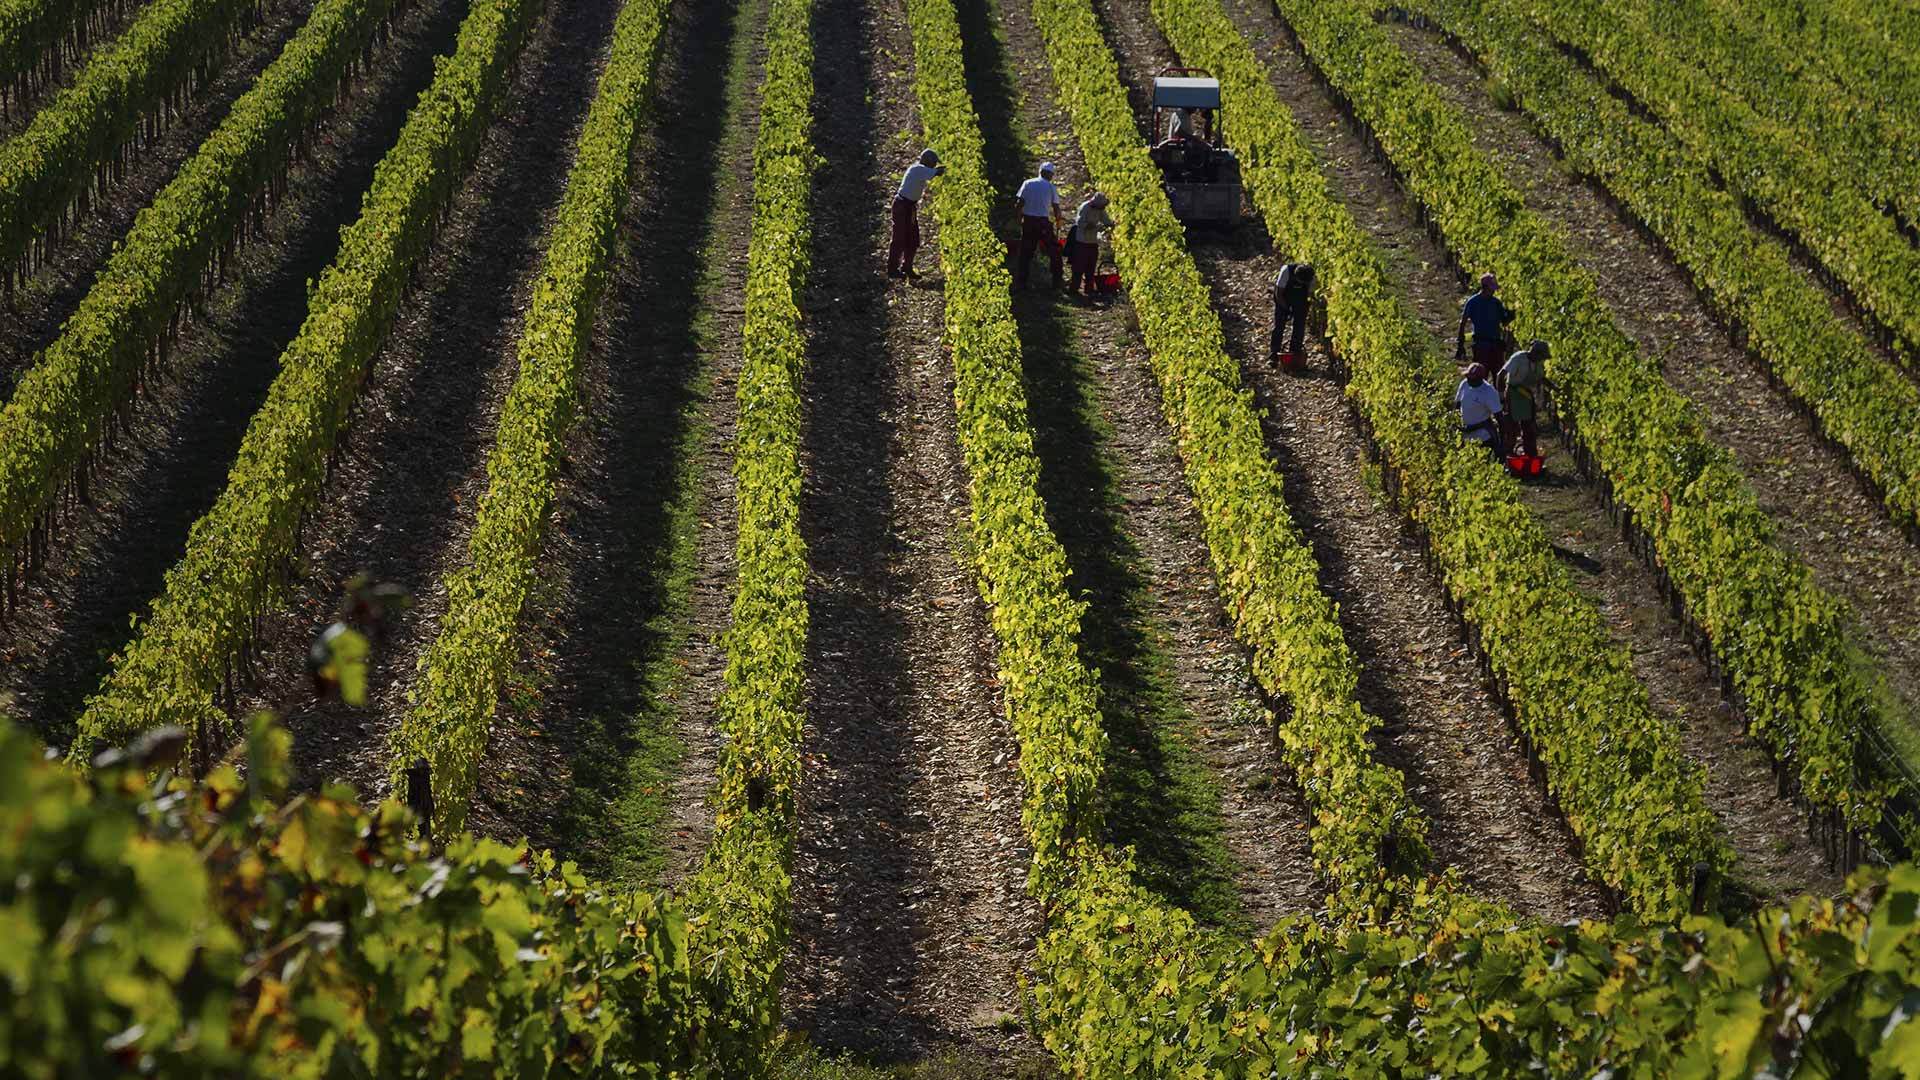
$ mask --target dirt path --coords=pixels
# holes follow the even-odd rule
[[[1523,497],[1569,563],[1576,586],[1594,602],[1617,640],[1627,643],[1654,707],[1677,727],[1690,754],[1708,767],[1707,799],[1739,857],[1741,883],[1761,896],[1786,896],[1828,888],[1832,882],[1793,805],[1778,798],[1765,751],[1749,739],[1720,696],[1717,681],[1685,644],[1686,637],[1661,601],[1651,574],[1600,510],[1597,490],[1574,472],[1567,456],[1549,439],[1549,481],[1523,487]],[[1463,286],[1449,255],[1415,221],[1406,196],[1341,115],[1327,91],[1312,76],[1268,0],[1230,0],[1228,10],[1266,62],[1280,96],[1317,141],[1321,160],[1330,164],[1333,187],[1376,240],[1416,311],[1442,350],[1450,348]],[[1630,230],[1621,230],[1620,244],[1634,241]],[[1623,249],[1609,247],[1609,259]]]
[[[0,398],[4,400],[39,351],[51,343],[93,283],[99,269],[136,218],[229,112],[234,101],[246,92],[308,18],[312,4],[301,0],[283,0],[267,5],[263,20],[234,44],[218,76],[199,90],[156,139],[131,143],[124,174],[54,246],[37,273],[18,288],[11,305],[0,304]]]
[[[734,570],[733,433],[752,190],[752,160],[764,59],[764,0],[675,5],[662,55],[657,109],[634,149],[638,164],[623,228],[627,245],[604,298],[582,383],[583,401],[543,558],[542,581],[529,601],[517,680],[526,692],[503,701],[489,757],[514,766],[482,777],[473,823],[496,836],[527,836],[604,879],[647,886],[677,882],[703,854],[713,821],[706,797],[716,771],[717,739],[713,708],[723,682],[725,657],[716,640],[727,625]],[[711,138],[669,138],[674,131],[711,133]],[[687,177],[713,178],[713,183],[682,184]]]
[[[551,0],[520,58],[516,78],[437,239],[369,375],[323,498],[310,515],[301,540],[304,563],[289,604],[261,621],[261,680],[242,705],[281,706],[296,740],[295,764],[304,783],[343,777],[375,796],[387,791],[387,735],[402,713],[420,653],[434,634],[444,602],[443,576],[462,559],[501,403],[512,380],[519,326],[571,159],[573,143],[591,98],[617,6],[585,0]],[[367,710],[312,703],[306,690],[305,656],[312,637],[338,613],[343,582],[361,572],[412,590],[417,604],[395,625],[371,666]]]
[[[966,527],[966,479],[957,448],[950,362],[941,342],[942,296],[936,285],[914,288],[885,278],[886,207],[898,174],[920,145],[911,80],[911,42],[901,7],[891,0],[821,0],[816,7],[816,143],[825,160],[815,186],[803,527],[810,553],[809,709],[793,891],[793,942],[786,995],[789,1020],[821,1045],[898,1061],[950,1047],[1000,1057],[1024,1052],[1014,1015],[1017,973],[1030,949],[1037,920],[1026,899],[1016,746],[1004,719],[984,610],[959,549]]]
[[[1068,552],[1073,584],[1091,603],[1083,622],[1082,655],[1101,673],[1103,721],[1113,740],[1112,840],[1135,845],[1144,884],[1204,919],[1245,929],[1264,929],[1283,914],[1317,908],[1325,892],[1313,873],[1305,810],[1272,751],[1271,719],[1218,603],[1199,521],[1139,338],[1124,305],[1075,305],[1036,287],[1015,297],[1048,515]],[[961,0],[970,72],[996,189],[1011,193],[1042,158],[1058,164],[1057,178],[1075,199],[1084,194],[1087,172],[1068,120],[1055,101],[1044,50],[1023,1]],[[1009,204],[1001,202],[996,227],[1008,237],[1019,228]]]
[[[318,129],[308,162],[297,168],[264,233],[240,251],[234,284],[213,294],[202,318],[188,322],[163,380],[150,383],[135,412],[131,432],[107,455],[93,487],[96,505],[72,517],[59,533],[52,560],[30,581],[13,624],[0,628],[0,689],[12,695],[17,713],[53,745],[66,745],[79,707],[105,674],[109,657],[129,639],[128,618],[147,605],[184,549],[189,528],[217,498],[244,432],[277,370],[277,358],[306,316],[305,282],[318,276],[335,255],[341,228],[355,219],[375,165],[395,139],[408,107],[432,78],[432,56],[449,46],[465,5],[457,0],[431,0],[410,11],[350,102]]]
[[[1443,587],[1426,569],[1418,542],[1367,486],[1363,439],[1317,345],[1308,378],[1280,378],[1267,363],[1271,284],[1283,260],[1258,222],[1251,222],[1233,236],[1192,245],[1227,331],[1228,346],[1269,411],[1265,432],[1286,477],[1290,505],[1314,546],[1325,587],[1339,604],[1342,627],[1361,666],[1360,698],[1367,709],[1383,721],[1381,757],[1405,773],[1409,792],[1431,820],[1429,837],[1438,865],[1457,868],[1474,891],[1512,904],[1522,912],[1550,919],[1601,914],[1604,900],[1583,871],[1571,833],[1529,778],[1527,762],[1446,606]],[[1155,71],[1174,59],[1143,1],[1108,0],[1100,5],[1140,110]]]

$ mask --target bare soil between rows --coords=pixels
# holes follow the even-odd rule
[[[1015,296],[1042,487],[1052,526],[1068,552],[1072,584],[1091,604],[1082,621],[1082,655],[1100,674],[1103,722],[1112,740],[1109,840],[1135,847],[1143,884],[1206,920],[1255,931],[1285,914],[1316,909],[1324,897],[1307,842],[1308,816],[1296,790],[1286,779],[1272,745],[1272,718],[1218,601],[1199,520],[1136,326],[1125,304],[1072,302],[1037,285]],[[1009,196],[1042,158],[1053,162],[1071,208],[1088,193],[1088,174],[1068,119],[1055,100],[1045,49],[1023,0],[994,5],[1006,50],[988,31],[987,0],[963,2],[977,86],[1006,88],[976,93],[996,188]],[[1013,238],[1019,227],[1009,199],[998,206],[997,229]]]
[[[1842,883],[1809,835],[1798,807],[1778,797],[1766,749],[1745,735],[1743,722],[1719,693],[1718,682],[1688,647],[1652,581],[1593,498],[1578,499],[1570,488],[1536,491],[1532,504],[1553,509],[1542,516],[1562,527],[1559,542],[1600,562],[1593,591],[1609,621],[1633,646],[1636,668],[1657,706],[1681,731],[1689,754],[1708,768],[1708,797],[1742,862],[1737,873],[1765,899],[1784,900],[1805,892],[1833,893]],[[1725,334],[1682,270],[1599,193],[1566,172],[1522,116],[1496,107],[1479,74],[1437,36],[1400,23],[1392,28],[1397,42],[1420,63],[1445,98],[1471,118],[1477,146],[1528,199],[1528,206],[1560,228],[1578,262],[1595,278],[1604,299],[1634,341],[1669,359],[1669,373],[1683,367],[1759,373],[1759,360],[1748,356]],[[1715,377],[1669,379],[1713,415],[1730,387]],[[1828,480],[1850,481],[1843,457],[1829,453],[1824,463]],[[1801,489],[1792,497],[1822,503],[1830,488]],[[1790,447],[1794,435],[1775,426],[1773,447]],[[1724,446],[1729,427],[1709,422],[1709,430]],[[1792,406],[1776,393],[1775,424]],[[1748,460],[1743,468],[1770,473],[1772,465]],[[1861,494],[1866,505],[1851,509],[1871,515],[1872,499]],[[1764,407],[1758,399],[1750,399],[1748,410]],[[1795,423],[1805,437],[1812,428]]]
[[[581,380],[582,402],[542,559],[542,583],[529,599],[515,691],[502,701],[489,758],[499,766],[482,777],[474,822],[492,833],[552,848],[601,879],[643,887],[675,884],[700,863],[713,824],[708,794],[718,770],[716,709],[726,658],[718,640],[728,623],[733,586],[736,530],[732,466],[748,233],[751,227],[753,146],[764,57],[762,1],[675,5],[657,79],[660,91],[634,152],[638,165],[622,230],[623,250],[608,288]],[[714,177],[713,184],[684,185],[686,177]]]
[[[1234,236],[1192,244],[1227,334],[1228,347],[1268,411],[1265,434],[1286,479],[1289,507],[1315,549],[1324,588],[1339,604],[1341,626],[1361,669],[1360,703],[1381,721],[1380,754],[1405,775],[1409,793],[1430,819],[1428,839],[1438,866],[1457,869],[1471,889],[1549,921],[1603,914],[1605,898],[1584,871],[1575,839],[1530,778],[1527,760],[1448,608],[1443,587],[1426,567],[1419,541],[1366,485],[1366,445],[1329,367],[1322,343],[1313,342],[1308,378],[1281,377],[1267,362],[1271,284],[1285,258],[1258,221],[1249,221]],[[1154,73],[1174,59],[1144,3],[1107,0],[1101,6],[1139,111]]]
[[[1592,274],[1617,323],[1643,350],[1661,358],[1667,382],[1695,403],[1709,437],[1731,452],[1776,528],[1782,547],[1809,565],[1819,586],[1850,603],[1866,646],[1911,718],[1920,706],[1920,621],[1911,617],[1920,601],[1920,546],[1888,518],[1881,501],[1854,476],[1845,450],[1825,439],[1784,390],[1769,383],[1766,361],[1744,349],[1723,325],[1689,277],[1596,186],[1572,176],[1525,116],[1497,108],[1483,89],[1483,78],[1435,34],[1403,25],[1393,28],[1396,38],[1480,125],[1482,151],[1493,155],[1537,210],[1562,225],[1570,250]]]
[[[802,526],[810,554],[807,735],[804,741],[786,1004],[788,1019],[821,1046],[900,1062],[950,1048],[1004,1062],[1030,1051],[1016,1026],[1016,977],[1029,953],[1038,920],[1024,893],[1028,858],[1019,821],[1021,782],[996,680],[985,612],[958,547],[966,530],[966,477],[959,457],[950,362],[941,340],[942,295],[935,280],[915,288],[885,277],[887,208],[899,175],[921,144],[911,85],[911,41],[899,3],[823,0],[815,6],[815,142],[825,161],[815,180]],[[939,238],[926,219],[930,257]]]

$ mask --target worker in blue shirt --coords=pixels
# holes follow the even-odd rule
[[[1464,360],[1466,353],[1466,330],[1470,323],[1473,329],[1473,344],[1472,361],[1482,365],[1489,373],[1500,369],[1503,358],[1504,328],[1514,320],[1514,314],[1496,296],[1498,285],[1494,274],[1486,273],[1481,276],[1479,290],[1465,302],[1459,324],[1456,356]]]

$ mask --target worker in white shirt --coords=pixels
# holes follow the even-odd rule
[[[891,210],[892,230],[889,251],[888,274],[913,279],[919,277],[913,265],[920,242],[917,208],[932,179],[943,174],[945,170],[933,148],[924,149],[916,162],[908,167],[892,204]]]
[[[1467,366],[1463,372],[1464,378],[1456,392],[1455,401],[1460,413],[1463,434],[1470,440],[1487,447],[1497,460],[1503,455],[1498,418],[1502,411],[1502,401],[1498,389],[1489,381],[1486,366],[1476,362]]]
[[[1037,176],[1024,181],[1015,198],[1022,214],[1022,228],[1014,275],[1014,287],[1023,287],[1027,284],[1031,259],[1036,249],[1045,246],[1050,262],[1053,286],[1058,290],[1063,280],[1062,257],[1057,238],[1057,227],[1061,219],[1063,203],[1059,191],[1053,182],[1054,165],[1048,162],[1041,165]]]

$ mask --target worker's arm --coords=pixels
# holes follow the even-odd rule
[[[1468,313],[1463,305],[1457,333],[1456,356],[1463,356],[1465,352],[1465,346],[1467,327],[1469,319]]]

